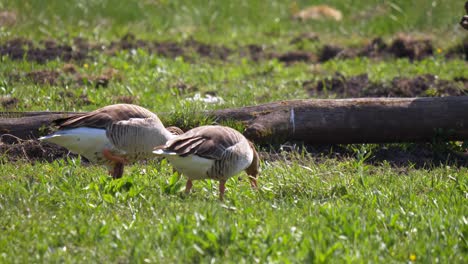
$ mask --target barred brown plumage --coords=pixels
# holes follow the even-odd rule
[[[258,174],[259,164],[259,157],[253,144],[246,139],[242,134],[231,128],[223,126],[201,126],[188,131],[171,139],[164,145],[156,147],[153,153],[166,157],[176,169],[182,173],[188,178],[186,186],[186,193],[189,193],[192,186],[192,180],[204,179],[208,178],[220,181],[219,188],[221,201],[223,199],[225,187],[225,182],[231,177],[245,169],[248,174],[252,187],[256,188],[256,178]]]
[[[55,120],[54,122],[58,127],[59,131],[39,139],[57,144],[69,149],[71,151],[81,155],[93,162],[102,163],[108,166],[111,174],[114,178],[122,177],[124,164],[138,160],[152,157],[152,151],[154,147],[163,144],[168,140],[174,136],[171,132],[165,129],[158,116],[147,109],[140,106],[128,104],[116,104],[104,107],[88,113],[78,114],[68,117]],[[170,129],[177,132],[181,130],[174,127]]]

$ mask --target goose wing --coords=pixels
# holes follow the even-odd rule
[[[83,127],[102,128],[106,129],[110,125],[116,122],[124,120],[128,120],[132,118],[152,118],[157,117],[154,113],[142,107],[136,105],[126,104],[114,104],[96,110],[88,113],[78,114],[68,117],[55,120],[54,123],[59,126],[59,129],[63,129]]]
[[[240,136],[239,138],[240,133],[232,129],[219,126],[202,126],[191,130],[182,135],[178,136],[167,142],[165,146],[158,147],[157,149],[161,149],[166,153],[174,153],[180,156],[196,155],[207,159],[220,160],[224,157],[229,148],[233,146],[239,142]]]
[[[145,153],[151,153],[154,147],[165,143],[172,135],[164,127],[161,121],[156,117],[151,118],[133,118],[116,122],[107,127],[106,135],[111,143],[113,145],[118,149],[126,153],[141,153],[142,156]]]

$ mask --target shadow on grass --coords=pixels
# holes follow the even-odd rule
[[[354,159],[362,162],[366,164],[379,165],[387,163],[394,167],[409,167],[430,169],[434,167],[445,166],[464,167],[468,166],[468,155],[466,141],[463,145],[456,142],[440,142],[436,143],[372,144],[332,145],[305,145],[301,143],[289,143],[281,145],[272,145],[261,148],[259,152],[262,160],[272,162],[276,161],[295,162],[309,161],[311,158],[314,162],[321,163],[328,159],[345,160]],[[18,140],[17,142],[8,144],[0,141],[0,153],[1,161],[6,162],[16,162],[20,161],[33,162],[51,162],[58,159],[71,158],[77,157],[66,149],[53,144],[43,143],[36,140]],[[86,159],[82,158],[85,163]]]
[[[468,166],[468,154],[466,146],[460,146],[455,142],[441,142],[437,143],[421,143],[383,144],[321,145],[304,145],[300,143],[294,143],[271,146],[263,149],[260,153],[262,160],[267,161],[301,161],[301,158],[310,158],[319,163],[323,162],[327,159],[347,160],[351,159],[362,160],[363,163],[374,165],[379,165],[387,163],[394,167],[408,167],[429,169],[440,166],[445,166],[464,167]]]

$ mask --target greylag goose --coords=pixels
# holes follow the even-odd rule
[[[166,129],[156,114],[140,106],[128,104],[117,104],[104,107],[88,113],[79,114],[53,121],[58,127],[58,131],[49,135],[39,138],[42,141],[54,143],[64,147],[75,153],[83,156],[90,161],[96,163],[106,165],[113,178],[120,178],[123,174],[124,165],[130,162],[151,157],[152,153],[154,147],[165,143],[176,134],[183,133],[180,129],[173,127]]]
[[[192,181],[206,178],[219,180],[219,199],[223,200],[225,189],[225,184],[228,179],[241,171],[245,170],[249,177],[253,189],[257,187],[256,179],[259,169],[259,157],[252,143],[245,138],[242,134],[232,128],[221,126],[202,126],[190,130],[167,141],[165,145],[156,147],[153,153],[157,155],[166,157],[174,167],[188,178],[185,191],[188,195],[192,187]]]

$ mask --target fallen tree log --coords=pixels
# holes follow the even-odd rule
[[[42,112],[42,115],[40,112],[22,113],[6,113],[0,113],[0,137],[2,142],[6,142],[9,143],[18,141],[16,138],[23,139],[33,139],[45,134],[48,130],[53,120],[69,115],[68,113],[48,112]]]
[[[313,143],[370,143],[432,141],[437,137],[447,140],[468,140],[468,96],[459,97],[425,98],[379,98],[304,100],[283,101],[256,106],[234,109],[219,110],[215,112],[215,116],[224,119],[232,118],[238,120],[247,121],[248,125],[244,134],[252,140],[262,142],[292,140],[298,140]]]
[[[458,97],[424,98],[375,98],[341,99],[290,100],[240,108],[218,110],[208,113],[218,120],[236,120],[245,123],[246,127],[245,136],[257,143],[264,143],[283,142],[289,140],[297,140],[309,143],[325,144],[334,143],[368,143],[432,141],[437,138],[444,140],[468,140],[468,95]],[[73,113],[54,113],[49,115],[45,112],[36,112],[25,117],[14,120],[7,118],[0,119],[0,133],[7,132],[21,138],[28,135],[37,135],[38,125],[43,126],[58,116]]]

